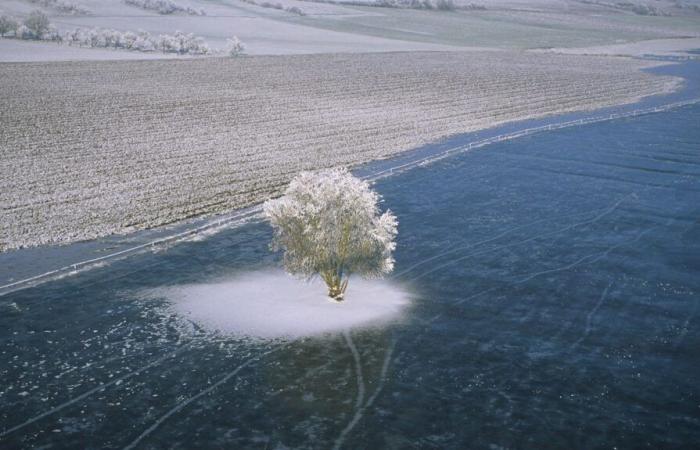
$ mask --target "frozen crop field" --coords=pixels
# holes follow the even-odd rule
[[[0,150],[4,162],[0,169],[2,221],[0,225],[0,244],[4,249],[80,240],[167,224],[200,215],[224,211],[256,203],[275,194],[300,170],[355,164],[386,157],[453,134],[475,130],[510,121],[630,102],[648,95],[668,92],[679,86],[679,79],[640,72],[654,63],[626,59],[496,52],[328,55],[156,61],[0,64],[0,95],[5,105],[0,111]]]

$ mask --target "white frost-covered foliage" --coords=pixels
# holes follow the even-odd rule
[[[211,54],[211,50],[203,38],[177,31],[174,35],[160,35],[155,37],[144,31],[134,32],[123,32],[115,30],[94,28],[90,29],[75,28],[64,35],[63,40],[70,45],[98,48],[114,48],[145,52],[159,51],[169,53],[200,55]]]
[[[303,172],[293,179],[281,198],[266,201],[263,212],[275,231],[271,249],[284,251],[284,266],[289,273],[309,277],[318,274],[327,284],[331,298],[341,301],[351,274],[358,274],[366,278],[380,277],[392,271],[394,266],[393,252],[397,233],[397,218],[388,210],[381,215],[378,205],[380,198],[370,187],[368,183],[355,177],[345,169],[328,169],[316,172]]]
[[[3,14],[0,18],[0,37],[3,37],[10,32],[15,33],[19,27],[19,23],[14,19]]]
[[[67,2],[63,0],[29,0],[29,2],[46,8],[50,8],[60,12],[65,13],[76,15],[85,15],[90,14],[90,11],[75,4]]]
[[[225,52],[228,56],[234,57],[239,55],[245,50],[245,46],[235,35],[231,38],[227,39],[226,43]]]
[[[34,33],[35,35],[40,36],[49,31],[50,25],[51,25],[48,16],[39,10],[36,10],[31,12],[27,18],[25,19],[24,24],[30,32]]]
[[[182,6],[170,0],[124,0],[125,3],[130,5],[139,7],[143,9],[152,10],[162,14],[185,13],[187,14],[203,16],[206,15],[205,11],[201,9],[197,10],[188,6]]]
[[[47,16],[43,12],[36,10],[30,13],[28,17],[24,20],[23,24],[18,26],[14,31],[15,37],[19,39],[30,40],[41,40],[60,41],[61,37],[56,28],[52,26]]]
[[[157,49],[165,53],[191,54],[200,55],[209,54],[211,49],[203,38],[195,36],[191,33],[184,33],[177,30],[174,35],[159,35],[156,44]]]

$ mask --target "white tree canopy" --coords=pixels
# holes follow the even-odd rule
[[[309,277],[319,274],[329,287],[329,295],[338,300],[342,299],[350,274],[358,274],[367,278],[380,277],[392,271],[394,266],[393,252],[397,233],[397,218],[388,210],[381,215],[378,204],[381,197],[370,188],[369,183],[355,177],[345,169],[339,168],[312,172],[303,172],[293,179],[282,197],[267,201],[264,206],[264,214],[275,229],[271,249],[284,251],[284,266],[289,273]]]

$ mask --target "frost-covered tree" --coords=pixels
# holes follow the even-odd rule
[[[160,35],[156,37],[151,36],[148,32],[140,31],[136,33],[128,31],[124,32],[116,30],[96,28],[88,29],[77,28],[64,34],[63,40],[70,45],[75,45],[98,48],[114,48],[145,52],[152,52],[157,50],[168,53],[172,53],[196,55],[203,55],[211,53],[209,46],[203,38],[177,31],[174,35]]]
[[[210,53],[210,49],[203,38],[194,36],[191,32],[187,34],[177,30],[174,35],[159,35],[157,43],[157,48],[166,53],[191,54],[202,55]]]
[[[227,39],[225,49],[225,53],[229,56],[235,57],[241,54],[245,49],[244,45],[235,35],[231,38]]]
[[[306,15],[302,9],[296,6],[292,6],[285,9],[287,12],[301,16],[305,16]]]
[[[329,297],[338,301],[342,300],[351,274],[356,274],[369,278],[382,276],[392,271],[394,264],[392,253],[395,248],[395,239],[397,232],[397,219],[389,210],[381,214],[378,205],[380,198],[370,187],[368,183],[353,176],[346,169],[329,169],[316,172],[303,172],[293,179],[281,198],[266,201],[263,212],[275,231],[271,249],[284,251],[284,266],[289,273],[309,277],[318,275],[326,282]]]
[[[25,20],[24,24],[29,31],[38,39],[42,38],[43,35],[49,32],[50,26],[50,22],[48,16],[39,10],[33,10]]]
[[[455,6],[454,0],[437,0],[435,4],[436,5],[436,9],[446,11],[454,11],[456,8],[456,4]]]
[[[17,21],[10,17],[3,14],[0,18],[0,38],[10,32],[16,32],[19,25]]]

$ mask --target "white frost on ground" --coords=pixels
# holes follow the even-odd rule
[[[654,55],[663,56],[688,56],[687,51],[700,49],[700,38],[693,38],[659,39],[627,43],[585,47],[577,48],[554,48],[546,51],[569,54],[586,55],[613,55],[636,56]]]
[[[516,120],[632,102],[644,96],[672,91],[679,85],[679,79],[639,72],[655,63],[618,58],[506,52],[361,54],[195,59],[172,61],[125,61],[0,64],[0,98],[4,99],[0,114],[0,187],[0,249],[55,243],[63,243],[158,226],[201,215],[222,212],[256,203],[278,194],[295,174],[302,170],[353,165],[396,154],[450,135],[477,130]]]
[[[279,338],[296,338],[341,332],[352,328],[374,326],[397,319],[410,302],[410,294],[405,288],[386,280],[365,280],[359,277],[351,277],[345,300],[339,303],[327,298],[325,284],[317,280],[308,282],[294,278],[281,271],[266,271],[241,275],[229,281],[214,283],[189,285],[156,290],[151,295],[163,296],[169,300],[172,311],[209,331],[234,336],[270,339]]]

